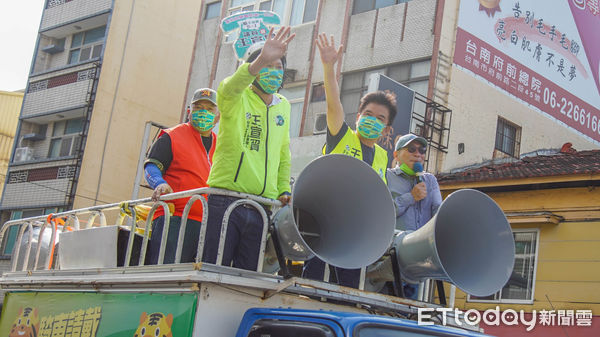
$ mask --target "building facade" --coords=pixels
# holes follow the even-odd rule
[[[15,136],[15,132],[22,103],[23,97],[23,92],[14,92],[0,91],[0,193],[3,188],[9,163]]]
[[[528,321],[535,319],[535,327],[530,331],[526,331],[527,326],[523,324],[512,326],[504,324],[499,326],[482,324],[486,333],[499,336],[528,336],[533,335],[556,336],[593,336],[599,333],[600,287],[599,259],[600,249],[600,150],[576,151],[568,144],[560,151],[537,151],[529,154],[520,160],[504,160],[500,163],[486,162],[449,174],[438,175],[438,180],[444,196],[458,189],[469,188],[480,190],[495,200],[505,213],[512,228],[515,241],[515,259],[513,275],[505,286],[497,293],[486,297],[474,297],[457,290],[455,306],[461,310],[477,309],[481,312],[499,307],[500,311],[512,310],[523,311]]]
[[[536,69],[537,64],[529,64],[529,58],[536,50],[546,58],[556,46],[541,40],[538,47],[526,38],[532,32],[516,30],[517,40],[490,56],[492,65],[485,65],[485,74],[473,68],[472,63],[484,64],[485,60],[478,60],[484,50],[483,42],[493,43],[484,35],[477,43],[473,62],[465,64],[465,35],[477,33],[467,18],[474,16],[493,29],[495,22],[504,25],[510,17],[520,16],[518,20],[527,20],[534,28],[540,25],[550,33],[550,27],[543,26],[544,18],[532,16],[534,12],[566,10],[570,8],[540,8],[540,4],[499,1],[480,2],[500,4],[488,10],[483,4],[456,0],[370,1],[349,0],[345,1],[270,1],[248,0],[217,1],[207,0],[204,5],[187,94],[191,95],[193,88],[207,84],[214,88],[240,64],[233,51],[234,38],[225,36],[219,27],[222,18],[244,11],[270,10],[279,14],[284,25],[291,25],[296,37],[288,49],[288,71],[282,93],[292,101],[291,137],[292,149],[300,151],[296,161],[292,163],[292,173],[296,175],[308,161],[318,155],[320,146],[311,151],[303,147],[323,143],[326,129],[324,96],[322,85],[322,66],[313,42],[317,33],[326,32],[344,45],[343,59],[339,68],[341,95],[347,122],[353,127],[359,98],[367,92],[372,74],[383,74],[416,91],[410,130],[427,138],[432,143],[425,168],[432,172],[439,172],[494,158],[512,157],[544,147],[557,147],[566,142],[571,142],[579,149],[596,149],[600,143],[600,96],[596,90],[587,95],[587,88],[594,84],[594,63],[587,61],[584,53],[591,45],[574,23],[548,16],[546,21],[559,25],[562,30],[556,42],[568,35],[562,43],[569,51],[563,54],[556,53],[556,66],[567,60],[582,67],[562,79],[555,68]],[[578,119],[578,126],[556,113],[560,98],[550,107],[553,85],[573,92],[574,97],[564,96],[566,108],[581,109],[586,106],[586,120]],[[503,61],[502,71],[494,70],[494,77],[503,77],[499,84],[487,78],[495,58]],[[511,64],[505,54],[515,56]],[[532,67],[542,75],[529,71],[526,67]],[[523,52],[520,44],[528,42]],[[524,97],[525,89],[531,97]],[[390,145],[395,140],[385,139]]]
[[[225,36],[220,27],[222,18],[244,11],[269,10],[276,12],[280,17],[283,25],[290,25],[296,36],[288,48],[286,73],[283,88],[280,92],[290,100],[292,111],[290,124],[292,155],[292,176],[296,176],[307,163],[319,155],[325,140],[326,126],[326,105],[323,84],[323,71],[318,51],[313,41],[321,31],[334,36],[337,45],[344,44],[344,54],[339,66],[341,97],[349,126],[354,128],[360,98],[368,91],[371,74],[382,74],[405,85],[420,94],[415,102],[412,130],[426,136],[434,145],[428,159],[430,169],[435,170],[438,156],[445,151],[450,123],[450,112],[443,112],[427,97],[435,36],[438,3],[434,0],[377,2],[373,1],[320,1],[316,0],[288,1],[233,0],[229,1],[204,1],[203,12],[187,93],[188,97],[196,87],[206,85],[217,88],[220,81],[233,73],[240,63],[234,53],[234,38]],[[436,110],[438,114],[435,126],[430,115]],[[393,147],[393,139],[385,139],[388,148]]]
[[[23,92],[12,92],[0,91],[0,188],[3,188],[5,183],[15,138],[15,132],[19,119],[19,115],[24,95]],[[9,269],[9,256],[3,252],[6,250],[4,243],[1,247],[2,251],[0,255],[0,273]],[[11,246],[15,239],[13,233],[13,237],[9,241],[8,253],[13,250]]]
[[[47,1],[44,9],[35,50],[16,133],[17,138],[8,171],[7,181],[0,206],[3,214],[3,220],[44,214],[67,209],[72,205],[90,118],[94,103],[112,5],[112,1],[80,1]]]
[[[180,0],[168,6],[157,0],[142,1],[134,0],[47,0],[43,13],[37,45],[17,130],[18,146],[14,147],[0,208],[4,220],[114,202],[143,196],[141,164],[157,125],[171,126],[185,119],[187,103],[195,89],[208,86],[214,88],[240,64],[233,51],[233,38],[225,36],[220,28],[221,20],[231,14],[254,10],[270,10],[279,14],[284,25],[291,25],[296,37],[289,46],[287,71],[282,92],[292,104],[291,137],[292,175],[296,176],[309,161],[320,154],[326,130],[322,66],[314,42],[318,33],[326,32],[344,45],[343,59],[339,66],[341,97],[349,126],[354,126],[360,97],[367,92],[372,74],[381,74],[402,83],[417,92],[409,129],[428,138],[431,145],[427,155],[427,171],[438,172],[496,157],[517,157],[523,152],[544,147],[556,147],[569,140],[580,150],[597,147],[597,140],[580,134],[558,119],[546,118],[543,111],[485,81],[472,69],[457,60],[459,29],[473,34],[462,20],[467,1],[449,0],[340,1],[326,0],[208,0],[202,1]],[[502,2],[494,17],[514,15],[514,4]],[[487,12],[475,9],[475,14],[488,17]],[[383,139],[390,148],[395,139]],[[585,56],[582,48],[578,60]],[[148,124],[154,131],[146,132]]]
[[[572,130],[477,77],[454,57],[457,44],[457,25],[466,26],[460,20],[463,3],[456,0],[369,1],[277,0],[180,1],[166,9],[160,1],[73,1],[47,1],[40,26],[40,32],[17,133],[24,138],[15,150],[9,170],[9,180],[0,206],[5,217],[42,213],[138,197],[141,181],[139,166],[149,142],[144,132],[146,124],[170,126],[184,119],[187,102],[196,88],[209,86],[214,88],[240,64],[233,51],[233,38],[224,35],[220,27],[221,19],[231,14],[254,10],[270,10],[279,14],[284,25],[291,25],[296,37],[289,46],[288,67],[282,92],[292,103],[291,131],[293,156],[292,173],[296,176],[308,161],[319,155],[326,130],[322,66],[313,41],[319,32],[326,32],[344,45],[343,59],[339,66],[341,97],[348,124],[353,127],[360,97],[367,92],[372,74],[383,74],[416,91],[410,130],[428,138],[431,143],[426,168],[433,173],[500,156],[517,156],[522,152],[547,146],[558,146],[568,140],[581,149],[596,147],[597,142]],[[502,5],[505,14],[511,14],[510,7]],[[395,139],[383,139],[389,148]]]
[[[496,158],[518,158],[522,154],[542,148],[557,148],[569,141],[578,149],[597,149],[600,144],[600,83],[598,79],[598,58],[595,48],[596,42],[588,33],[600,28],[600,13],[591,6],[585,6],[586,1],[564,1],[550,5],[534,1],[509,1],[505,0],[479,1],[439,0],[438,4],[443,7],[443,17],[438,50],[435,54],[431,95],[454,112],[447,153],[439,170],[445,172],[455,168]]]
[[[182,1],[168,10],[163,9],[160,2],[71,0],[67,1],[47,1],[44,8],[36,47],[16,133],[19,141],[14,147],[0,208],[4,220],[40,215],[78,207],[83,207],[131,198],[146,122],[155,121],[161,125],[172,125],[178,122],[185,107],[184,94],[200,4],[193,1]],[[106,71],[102,71],[105,62],[108,66]]]

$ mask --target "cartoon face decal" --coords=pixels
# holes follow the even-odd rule
[[[173,315],[169,314],[165,316],[164,314],[159,312],[148,314],[144,311],[140,317],[140,323],[133,337],[173,337],[172,334],[171,328],[173,321]]]
[[[37,308],[33,309],[29,307],[19,309],[19,313],[14,322],[9,333],[9,337],[37,337],[39,329],[39,320]]]

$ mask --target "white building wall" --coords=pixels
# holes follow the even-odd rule
[[[436,1],[432,0],[417,0],[402,4],[381,8],[378,15],[374,10],[351,16],[350,28],[344,64],[343,71],[348,72],[375,67],[399,62],[431,57],[433,42],[433,29]],[[407,11],[403,38],[402,31],[405,10]]]
[[[476,79],[470,74],[455,68],[453,74],[448,106],[453,111],[452,120],[452,128],[449,141],[449,151],[443,164],[443,171],[489,160],[493,158],[498,117],[501,117],[521,127],[520,154],[531,152],[539,149],[560,148],[565,142],[571,142],[576,150],[581,150],[598,148],[594,144],[588,141],[571,129],[558,123],[545,114],[534,109],[492,86]],[[458,154],[458,143],[464,143],[464,153]]]
[[[293,27],[292,32],[297,35],[288,47],[288,52],[286,57],[287,61],[287,68],[294,69],[297,71],[295,78],[296,81],[306,81],[308,74],[310,64],[309,59],[310,61],[312,47],[314,43],[313,36],[313,32],[315,28],[315,23],[309,23]],[[318,58],[318,52],[314,55]]]
[[[41,31],[58,25],[77,20],[97,13],[105,11],[110,9],[112,4],[112,0],[74,0],[67,2],[63,0],[50,0],[49,4],[48,8],[44,10],[40,29]],[[56,2],[55,6],[49,5]]]
[[[290,150],[293,155],[291,163],[291,178],[297,178],[304,167],[313,160],[320,156],[321,156],[321,151],[326,141],[326,135],[324,134],[318,135],[292,138],[290,141]]]
[[[232,46],[232,42],[228,42],[222,44],[219,55],[218,65],[214,82],[213,83],[213,87],[216,89],[221,81],[227,77],[232,75],[236,70],[239,63],[235,54]],[[213,51],[211,50],[208,54],[211,60],[212,65],[212,59]],[[198,57],[198,55],[195,56]]]
[[[212,68],[213,55],[216,47],[217,37],[219,29],[219,17],[201,21],[197,38],[195,42],[195,46],[194,55],[196,55],[194,62],[194,67],[192,68],[190,73],[188,91],[186,95],[186,102],[189,102],[195,90],[199,88],[208,87]],[[217,81],[212,88],[216,90],[218,83]],[[228,49],[233,49],[230,45]]]

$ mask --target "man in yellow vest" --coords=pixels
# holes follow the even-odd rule
[[[351,130],[345,122],[345,116],[340,98],[340,94],[334,69],[335,64],[341,59],[343,45],[336,49],[332,35],[329,41],[325,33],[321,33],[316,40],[316,44],[319,49],[324,70],[324,83],[327,105],[327,133],[326,144],[323,150],[323,154],[337,153],[350,155],[365,162],[371,166],[385,182],[388,163],[387,151],[376,144],[380,137],[390,131],[392,123],[397,111],[395,97],[392,93],[380,91],[369,93],[362,97],[359,104],[356,125],[356,131]],[[358,288],[360,276],[360,269],[352,269],[334,268],[340,285]],[[305,263],[303,276],[312,279],[323,279],[325,263],[316,257]]]

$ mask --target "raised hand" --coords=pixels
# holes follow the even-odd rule
[[[315,42],[319,50],[324,72],[323,72],[327,106],[327,127],[331,134],[335,136],[339,131],[343,125],[345,116],[343,110],[340,98],[340,94],[334,67],[335,63],[342,59],[342,44],[336,51],[333,35],[330,36],[330,40],[327,39],[327,35],[321,32]]]
[[[284,26],[273,36],[273,28],[271,28],[261,52],[256,60],[250,65],[250,72],[255,75],[265,66],[278,60],[286,54],[288,44],[295,38],[295,33],[290,35],[290,26]]]
[[[333,35],[330,36],[330,40],[329,42],[325,33],[321,33],[315,41],[320,53],[321,60],[324,65],[333,65],[341,58],[343,45],[340,45],[336,51]]]

